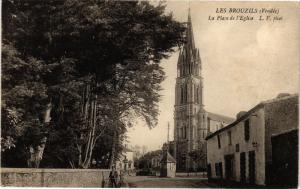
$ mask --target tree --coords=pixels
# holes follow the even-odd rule
[[[50,128],[45,152],[46,160],[53,156],[66,166],[85,168],[89,167],[94,148],[103,136],[106,131],[110,130],[112,139],[110,158],[112,164],[116,158],[119,144],[123,139],[127,127],[132,125],[132,119],[136,117],[142,117],[150,127],[154,127],[157,121],[159,96],[160,84],[165,76],[159,64],[160,60],[175,51],[174,47],[182,43],[184,28],[181,23],[174,21],[172,15],[164,15],[165,6],[161,4],[154,6],[147,2],[140,2],[96,1],[92,0],[84,1],[74,0],[48,1],[12,0],[3,2],[3,9],[6,16],[3,21],[3,38],[11,43],[24,59],[31,57],[40,61],[41,65],[46,68],[46,73],[41,76],[44,92],[47,96],[43,108],[50,101],[52,106]],[[58,155],[51,153],[52,149],[57,149]],[[22,98],[18,103],[23,103]],[[59,138],[64,135],[64,139]]]
[[[160,159],[162,155],[162,151],[160,150],[154,150],[156,151],[151,151],[146,153],[141,157],[138,159],[138,168],[140,169],[153,168],[151,169],[156,168],[158,167],[152,167],[152,159],[154,158],[158,158]]]
[[[45,141],[45,129],[42,127],[45,123],[45,119],[44,114],[47,103],[48,96],[46,93],[46,87],[41,78],[47,71],[48,67],[43,65],[42,61],[36,59],[32,57],[23,58],[21,54],[15,49],[11,43],[4,41],[2,47],[2,101],[1,105],[2,113],[2,119],[1,140],[3,160],[12,158],[5,155],[10,152],[4,152],[7,150],[11,150],[11,148],[15,148],[18,143],[23,146],[22,151],[19,155],[23,155],[27,162],[27,166],[38,166],[41,157],[40,150],[43,150],[43,144]]]
[[[196,166],[197,171],[200,167],[199,166],[202,160],[203,162],[206,158],[206,154],[203,148],[199,149],[198,149],[190,151],[189,154],[188,154],[190,158],[194,161],[196,165]]]

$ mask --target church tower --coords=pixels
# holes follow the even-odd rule
[[[199,50],[195,46],[191,18],[189,9],[186,33],[186,41],[182,49],[180,49],[177,66],[177,74],[175,90],[175,100],[174,123],[174,135],[175,149],[174,153],[177,163],[177,170],[187,171],[187,170],[197,167],[189,156],[189,152],[204,147],[205,142],[205,138],[207,134],[207,114],[204,109],[203,100],[203,79],[201,73],[202,68]]]

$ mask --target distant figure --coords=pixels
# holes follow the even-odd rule
[[[109,175],[109,179],[112,187],[114,188],[117,187],[117,182],[116,181],[118,177],[118,174],[114,166],[113,166],[111,171]]]

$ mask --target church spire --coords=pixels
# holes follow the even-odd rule
[[[185,43],[180,51],[178,59],[178,65],[177,63],[178,69],[178,76],[182,77],[183,76],[192,76],[190,75],[198,76],[201,74],[199,69],[201,69],[201,62],[199,52],[197,48],[195,46],[192,24],[190,9],[188,11],[188,18],[186,24],[185,39]]]
[[[191,18],[190,9],[189,7],[188,14],[188,20],[187,25],[186,36],[187,42],[186,40],[186,45],[187,49],[192,50],[192,52],[195,48],[194,38],[193,34],[192,23]]]

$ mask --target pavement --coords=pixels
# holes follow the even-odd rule
[[[123,187],[128,187],[133,188],[137,187],[138,188],[205,188],[218,187],[215,185],[211,185],[213,184],[208,183],[206,178],[202,178],[198,176],[181,177],[169,178],[165,178],[153,176],[128,176],[126,180],[127,184],[123,185]]]

